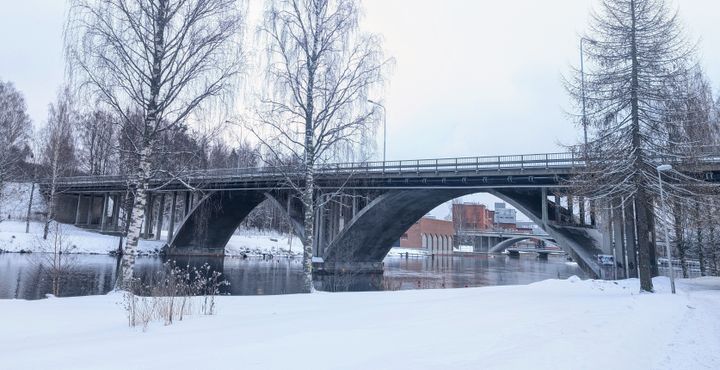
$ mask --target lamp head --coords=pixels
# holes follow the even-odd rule
[[[657,171],[662,172],[666,172],[672,170],[672,166],[668,164],[665,164],[657,166]]]

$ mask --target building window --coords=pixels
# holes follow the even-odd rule
[[[409,234],[405,233],[401,236],[401,239],[406,239],[404,240],[408,239],[408,235]]]

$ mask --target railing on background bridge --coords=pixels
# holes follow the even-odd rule
[[[496,170],[520,170],[529,169],[572,168],[584,165],[584,161],[578,153],[570,152],[566,153],[555,153],[520,155],[483,156],[473,157],[386,161],[379,161],[321,164],[316,166],[315,175],[387,174],[433,174]],[[287,176],[298,176],[302,174],[301,168],[296,166],[276,166],[270,167],[232,168],[187,171],[182,174],[182,178],[191,178],[195,180],[226,178],[244,178],[249,180],[260,178]],[[102,176],[79,176],[60,178],[58,183],[62,185],[121,182],[126,182],[129,176],[117,175],[104,175]],[[173,178],[169,176],[164,177],[160,176],[153,179],[157,181]]]
[[[511,236],[524,235],[531,236],[546,237],[550,235],[540,229],[538,233],[533,230],[517,229],[502,228],[480,229],[473,229],[459,228],[456,232],[456,234],[461,235],[466,235],[470,236],[484,234],[482,235],[506,236]]]

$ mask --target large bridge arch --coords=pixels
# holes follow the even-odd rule
[[[393,243],[397,240],[419,219],[440,204],[455,198],[477,192],[477,190],[463,189],[410,189],[406,190],[390,190],[377,197],[359,212],[355,216],[330,244],[324,257],[325,262],[335,263],[346,262],[350,263],[377,262],[382,261],[389,251]],[[432,235],[427,235],[427,246],[435,245],[436,241]]]
[[[290,220],[296,234],[301,236],[304,234],[302,226],[302,210],[298,208],[298,202],[284,193],[272,193],[261,191],[244,190],[240,191],[214,191],[203,197],[191,210],[180,225],[172,240],[168,244],[164,251],[169,255],[224,255],[225,247],[235,231],[250,212],[264,201],[269,200],[283,212],[289,212]]]
[[[588,274],[599,277],[600,267],[596,261],[596,255],[601,253],[598,242],[599,234],[596,230],[579,227],[568,227],[557,224],[542,224],[542,197],[540,188],[503,189],[466,189],[438,188],[430,189],[391,190],[377,197],[357,214],[329,245],[324,256],[324,261],[329,264],[348,263],[377,263],[383,260],[396,240],[420,218],[439,205],[458,197],[484,191],[498,197],[517,209],[546,231],[564,251],[568,252]],[[428,236],[428,245],[432,244],[432,237]],[[548,208],[553,209],[556,205],[549,203]]]

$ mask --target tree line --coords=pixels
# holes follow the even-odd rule
[[[314,182],[315,168],[328,161],[368,159],[379,114],[375,106],[368,103],[369,95],[382,85],[387,60],[383,55],[380,37],[359,30],[360,7],[357,0],[267,0],[260,25],[254,30],[261,42],[251,47],[245,43],[247,6],[240,0],[70,0],[64,35],[67,79],[48,111],[47,125],[34,134],[21,94],[9,83],[0,84],[0,110],[4,144],[0,156],[0,181],[6,181],[13,170],[24,167],[23,178],[42,178],[50,184],[47,224],[53,219],[56,179],[76,175],[125,175],[128,179],[129,202],[120,285],[132,279],[134,261],[152,178],[160,176],[180,179],[202,169],[268,166],[292,166],[285,179],[305,207],[304,266],[307,290],[312,290],[311,269],[313,228],[317,208],[329,199],[317,200],[315,194],[320,190]],[[262,205],[245,224],[262,228],[286,223],[270,205]],[[259,76],[247,76],[250,52],[260,56]],[[239,129],[252,135],[238,141],[229,138]]]

